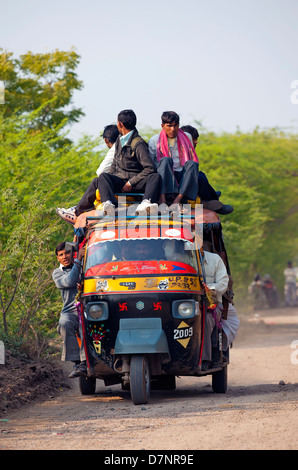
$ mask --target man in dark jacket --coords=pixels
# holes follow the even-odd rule
[[[137,207],[136,212],[140,214],[150,211],[157,213],[161,187],[161,179],[156,170],[156,166],[150,157],[147,143],[140,137],[136,128],[136,116],[133,110],[123,110],[118,114],[117,121],[117,125],[120,135],[115,144],[115,155],[110,169],[106,172],[93,179],[87,190],[71,215],[73,224],[79,215],[94,208],[94,202],[96,198],[96,190],[99,190],[104,212],[107,214],[113,213],[117,202],[115,193],[145,192],[142,202]]]
[[[119,113],[117,125],[121,136],[117,140],[115,146],[115,156],[108,173],[102,173],[99,177],[97,183],[103,205],[104,212],[113,212],[117,201],[115,196],[115,192],[144,192],[143,202],[137,208],[137,213],[142,213],[148,210],[153,210],[157,213],[161,187],[161,177],[156,173],[156,168],[150,157],[148,147],[145,141],[140,137],[136,128],[136,114],[131,110],[124,110]]]

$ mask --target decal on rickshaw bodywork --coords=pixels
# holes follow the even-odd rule
[[[84,284],[84,295],[100,292],[107,293],[112,293],[123,292],[132,293],[136,291],[158,292],[163,291],[183,291],[192,292],[196,294],[201,294],[203,293],[201,284],[198,276],[185,275],[181,276],[170,276],[165,278],[165,276],[143,277],[132,276],[131,278],[123,277],[110,277],[108,279],[99,279],[93,278],[85,279]]]
[[[168,273],[170,275],[175,275],[180,273],[184,275],[191,274],[196,274],[196,270],[190,265],[181,261],[153,261],[155,260],[143,261],[137,260],[133,262],[127,261],[115,261],[98,264],[87,269],[85,274],[86,278],[90,277],[112,275],[115,273],[122,275],[128,273],[132,275],[149,274],[155,274],[155,275]]]
[[[144,286],[145,289],[157,289],[158,287],[158,279],[154,278],[148,278],[150,279],[145,279]]]
[[[94,325],[89,325],[87,332],[91,339],[92,339],[93,345],[96,351],[96,353],[100,355],[102,353],[101,348],[101,342],[105,337],[107,332],[108,333],[109,333],[109,329],[104,329],[104,324],[99,325],[93,324]]]
[[[106,280],[98,280],[96,284],[96,291],[104,291],[108,290],[108,281]]]
[[[190,326],[183,321],[182,321],[177,328],[178,329],[174,329],[174,339],[178,341],[184,348],[186,348],[190,340],[193,335],[193,327],[188,327]]]
[[[164,279],[160,281],[158,285],[158,289],[163,290],[164,290],[168,289],[169,285],[169,283],[168,279]]]
[[[99,340],[95,340],[94,342],[93,340],[93,344],[96,351],[96,353],[100,355],[101,353],[101,342]]]
[[[119,303],[119,311],[127,311],[127,303]]]
[[[132,281],[126,281],[124,282],[120,282],[119,285],[122,286],[127,287],[129,291],[130,290],[134,290],[136,287],[136,283]]]
[[[153,306],[154,306],[153,310],[162,310],[161,302],[157,302],[155,303],[154,301]]]

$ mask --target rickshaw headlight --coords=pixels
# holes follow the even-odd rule
[[[195,301],[191,299],[190,300],[184,301],[178,300],[173,302],[172,309],[172,313],[174,318],[185,318],[194,317],[195,313]]]
[[[94,305],[90,307],[89,312],[89,316],[93,319],[100,319],[102,317],[103,313],[103,309],[101,305]]]
[[[108,306],[106,302],[99,302],[95,303],[91,303],[86,305],[85,316],[89,321],[100,320],[106,320],[108,317]]]
[[[188,302],[182,302],[178,307],[178,311],[181,316],[185,317],[189,317],[193,312],[193,304],[192,304]]]

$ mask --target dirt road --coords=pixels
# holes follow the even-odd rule
[[[72,388],[42,403],[38,403],[9,414],[4,420],[0,420],[0,449],[53,449],[153,450],[247,449],[297,449],[298,421],[298,309],[283,309],[260,312],[256,315],[251,315],[242,322],[238,336],[231,351],[228,373],[229,379],[228,392],[223,395],[213,394],[211,387],[211,377],[201,378],[177,378],[177,390],[170,392],[152,392],[149,404],[138,406],[133,405],[128,392],[122,391],[119,385],[106,388],[98,381],[96,396],[80,396],[76,378],[72,382]]]

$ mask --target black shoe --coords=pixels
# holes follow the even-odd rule
[[[208,201],[204,201],[202,202],[203,206],[203,209],[205,209],[217,212],[223,207],[223,203],[217,200],[212,200]]]
[[[68,378],[73,378],[77,377],[81,375],[78,370],[79,364],[74,364],[73,368],[69,375],[68,374]]]
[[[73,370],[71,372],[68,376],[68,378],[75,378],[85,374],[87,374],[87,370],[86,361],[82,361],[80,364],[76,364],[73,366]]]
[[[78,370],[80,373],[80,375],[87,375],[87,365],[86,361],[87,360],[83,361],[78,365]]]
[[[233,206],[229,205],[222,204],[222,207],[220,209],[216,210],[215,210],[218,214],[222,215],[226,215],[232,213],[234,209],[233,210]]]

